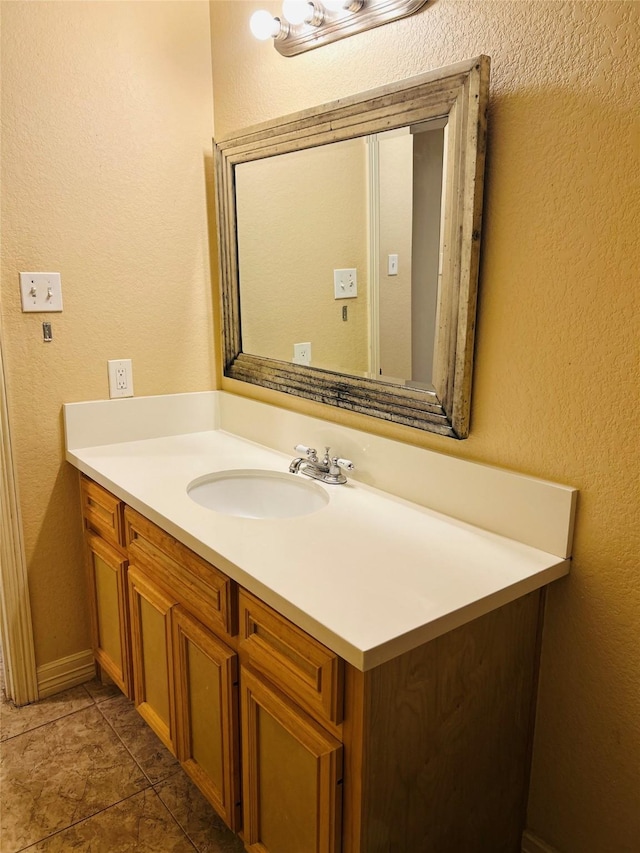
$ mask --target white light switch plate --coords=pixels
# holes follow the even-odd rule
[[[61,276],[58,272],[20,272],[20,283],[22,307],[22,312],[62,312]]]
[[[338,269],[334,270],[334,299],[352,298],[357,297],[357,270],[354,268]]]

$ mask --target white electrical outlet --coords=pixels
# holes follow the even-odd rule
[[[109,392],[110,398],[129,397],[134,395],[133,386],[132,367],[132,363],[131,359],[122,359],[118,360],[108,360]]]
[[[334,299],[352,298],[357,297],[357,270],[354,268],[338,269],[334,270]]]
[[[306,365],[311,365],[311,342],[306,342],[304,343],[300,343],[294,344],[293,362],[297,364]]]
[[[22,306],[22,312],[62,312],[61,276],[58,272],[22,272],[19,274]]]

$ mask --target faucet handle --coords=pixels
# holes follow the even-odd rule
[[[311,459],[315,458],[317,453],[316,449],[300,444],[299,444],[294,447],[295,451],[305,455]]]
[[[345,470],[351,471],[356,469],[354,463],[347,459],[341,458],[337,458],[335,461],[337,465],[341,468]]]

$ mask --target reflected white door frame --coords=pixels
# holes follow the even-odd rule
[[[380,283],[379,264],[380,224],[379,142],[377,133],[367,136],[367,170],[369,251],[368,252],[369,312],[369,370],[368,377],[372,379],[379,379],[381,371],[380,359],[379,312],[379,287]]]

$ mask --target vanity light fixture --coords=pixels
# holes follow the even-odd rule
[[[281,18],[274,17],[267,11],[257,11],[251,16],[250,27],[255,37],[262,40],[273,38],[276,49],[284,56],[292,56],[412,14],[420,10],[429,0],[321,0],[283,0]]]

